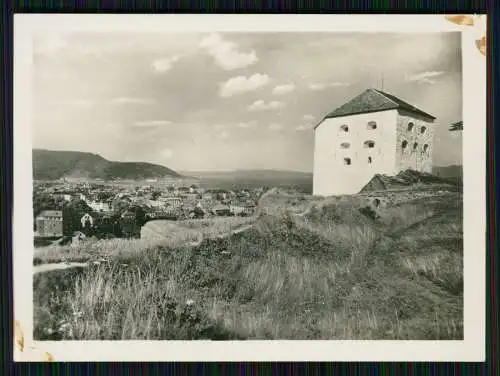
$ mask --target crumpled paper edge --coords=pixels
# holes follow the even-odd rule
[[[54,356],[50,353],[42,350],[33,345],[26,346],[25,341],[24,334],[20,323],[17,319],[14,322],[14,361],[36,361],[51,362],[55,361]]]
[[[485,57],[487,52],[487,48],[486,43],[487,43],[486,32],[486,15],[459,15],[447,15],[443,17],[448,21],[454,23],[461,26],[478,28],[481,34],[482,34],[481,38],[475,40],[476,47],[480,53]]]

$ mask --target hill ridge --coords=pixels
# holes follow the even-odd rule
[[[179,173],[164,166],[147,162],[128,162],[110,161],[98,154],[89,152],[58,150],[36,148],[32,149],[33,178],[39,180],[54,180],[62,178],[98,178],[106,180],[121,179],[132,179],[137,180],[145,178],[176,177],[182,177]]]

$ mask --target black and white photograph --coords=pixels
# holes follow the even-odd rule
[[[464,80],[462,31],[418,32],[246,31],[60,31],[33,35],[31,42],[31,183],[31,226],[23,228],[24,237],[32,237],[32,338],[40,344],[46,341],[261,341],[314,340],[464,341],[464,128],[475,127],[464,119]]]

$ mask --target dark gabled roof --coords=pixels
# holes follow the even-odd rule
[[[459,121],[459,122],[454,123],[450,126],[449,130],[452,131],[462,131],[463,129],[463,121]]]
[[[435,117],[398,98],[395,96],[376,89],[370,88],[352,99],[348,102],[326,115],[322,121],[326,119],[331,118],[374,112],[396,109],[400,109],[423,116],[432,120],[436,119]],[[314,127],[320,126],[321,122]]]

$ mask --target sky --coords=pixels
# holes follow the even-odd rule
[[[204,171],[258,169],[273,169],[311,172],[313,167],[313,126],[328,113],[370,87],[380,88],[383,75],[383,89],[436,117],[434,165],[462,164],[461,134],[447,131],[451,123],[462,120],[462,78],[460,34],[451,32],[422,34],[328,33],[130,33],[108,34],[88,33],[39,35],[33,41],[34,106],[33,143],[35,148],[92,152],[114,161],[140,161],[160,164],[178,171]]]

